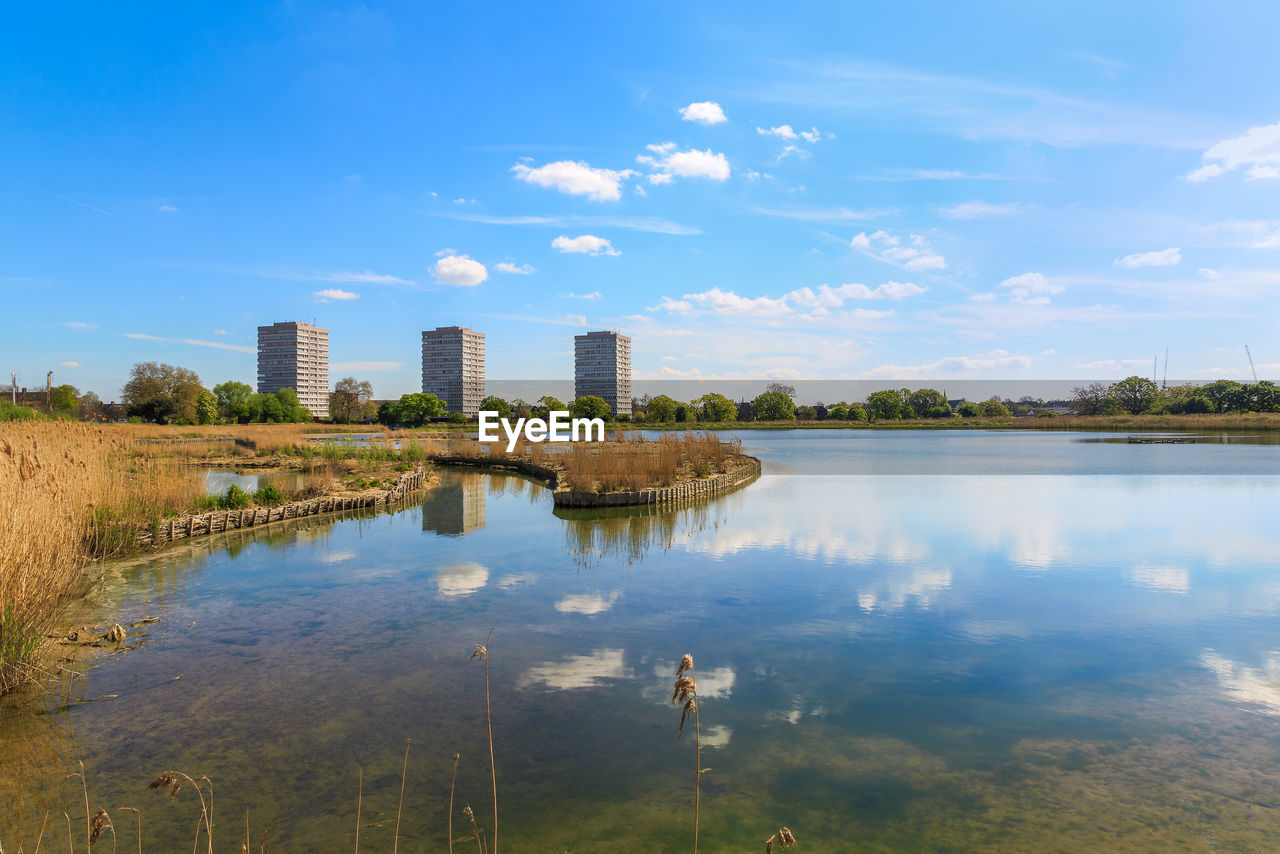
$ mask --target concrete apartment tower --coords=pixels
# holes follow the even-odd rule
[[[609,403],[615,415],[630,415],[632,411],[631,372],[631,338],[615,332],[599,331],[575,336],[575,397],[599,396]]]
[[[470,417],[476,415],[485,392],[485,334],[464,327],[450,326],[422,332],[422,392],[434,394],[445,402],[449,413],[460,412]]]
[[[302,405],[318,418],[327,418],[329,414],[329,330],[300,322],[276,322],[272,326],[258,326],[258,393],[272,394],[284,388],[294,388]]]

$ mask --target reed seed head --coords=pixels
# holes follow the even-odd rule
[[[172,787],[167,796],[171,799],[175,797],[181,787],[181,781],[175,773],[171,771],[167,771],[156,777],[148,786],[147,789],[162,789]]]
[[[100,809],[94,816],[91,822],[89,840],[88,840],[90,849],[98,841],[105,827],[105,823],[106,815],[105,811]]]
[[[685,672],[694,669],[694,663],[691,654],[686,653],[682,657],[676,674],[677,678],[681,677]]]
[[[487,660],[488,654],[487,645],[479,644],[475,644],[475,650],[471,657],[472,660],[479,658],[482,660]]]

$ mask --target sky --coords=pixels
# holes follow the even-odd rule
[[[612,328],[631,336],[638,379],[1106,380],[1151,372],[1157,354],[1172,380],[1248,379],[1247,343],[1262,377],[1280,373],[1276,321],[1280,300],[1280,6],[1258,3],[535,4],[479,3],[233,3],[21,5],[7,11],[0,37],[0,361],[27,386],[66,382],[114,400],[135,361],[160,361],[195,369],[208,386],[230,379],[256,383],[256,326],[284,320],[312,321],[331,330],[331,377],[370,379],[379,399],[419,390],[420,330],[456,323],[487,333],[488,377],[507,380],[571,378],[573,334]]]

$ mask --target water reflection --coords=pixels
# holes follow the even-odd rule
[[[442,475],[439,485],[427,493],[422,504],[422,529],[444,536],[461,536],[485,527],[486,521],[486,498],[490,485],[488,476],[480,473],[446,470]]]

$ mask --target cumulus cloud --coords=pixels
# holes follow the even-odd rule
[[[520,180],[542,187],[554,189],[569,195],[583,195],[594,201],[616,201],[621,197],[620,186],[621,182],[635,175],[634,170],[614,170],[591,167],[587,162],[566,161],[553,162],[537,168],[532,168],[522,163],[515,164],[510,170]]]
[[[1001,369],[1026,369],[1032,367],[1032,360],[1028,357],[1010,353],[1002,348],[973,356],[950,356],[925,364],[907,366],[890,364],[880,366],[863,373],[861,379],[919,379],[958,378]]]
[[[313,294],[314,298],[321,302],[325,302],[333,300],[344,301],[354,300],[359,298],[359,294],[352,292],[334,288],[317,291]]]
[[[1135,253],[1114,260],[1115,265],[1124,268],[1157,267],[1177,265],[1181,260],[1180,248],[1170,248],[1164,250]]]
[[[768,129],[760,127],[756,128],[758,134],[778,137],[785,140],[792,141],[799,139],[812,143],[819,141],[823,135],[815,126],[808,131],[802,130],[798,132],[789,124],[783,124]]]
[[[1280,177],[1280,122],[1272,125],[1253,127],[1241,136],[1221,141],[1210,148],[1202,156],[1203,165],[1185,176],[1188,181],[1199,182],[1213,178],[1242,167],[1247,169],[1247,177],[1252,180]]]
[[[527,275],[532,274],[537,271],[533,266],[528,263],[520,265],[505,262],[501,262],[495,265],[495,271],[508,274]]]
[[[998,286],[1007,290],[1014,301],[1034,305],[1041,305],[1050,303],[1050,296],[1064,291],[1064,286],[1050,282],[1045,276],[1036,271],[1004,279]]]
[[[949,206],[940,207],[935,210],[944,218],[965,220],[986,217],[1011,215],[1021,212],[1022,208],[1019,203],[1011,203],[995,204],[976,200]]]
[[[880,230],[870,234],[863,232],[851,239],[850,246],[877,260],[898,266],[910,271],[920,271],[946,268],[945,258],[931,249],[926,238],[918,233],[909,235],[908,243],[904,244],[901,238],[886,231]]]
[[[455,286],[475,286],[480,284],[488,278],[488,272],[485,266],[467,255],[447,254],[440,258],[431,270],[436,281],[445,284]]]
[[[648,178],[651,184],[670,184],[674,177],[691,178],[704,178],[721,182],[730,178],[731,168],[724,153],[714,153],[709,149],[704,151],[695,149],[680,151],[674,141],[645,146],[651,154],[637,155],[636,162],[656,170]]]
[[[821,285],[816,289],[805,287],[791,292],[784,297],[802,306],[830,308],[842,305],[846,299],[898,300],[924,293],[927,289],[914,283],[890,281],[872,289],[863,284],[856,283],[840,285],[834,288],[826,284]]]
[[[573,238],[563,235],[556,237],[550,245],[564,253],[619,256],[621,252],[612,247],[610,240],[589,234],[585,234]]]
[[[727,121],[727,117],[718,103],[709,101],[691,103],[687,106],[679,109],[683,120],[708,125],[714,125]]]

